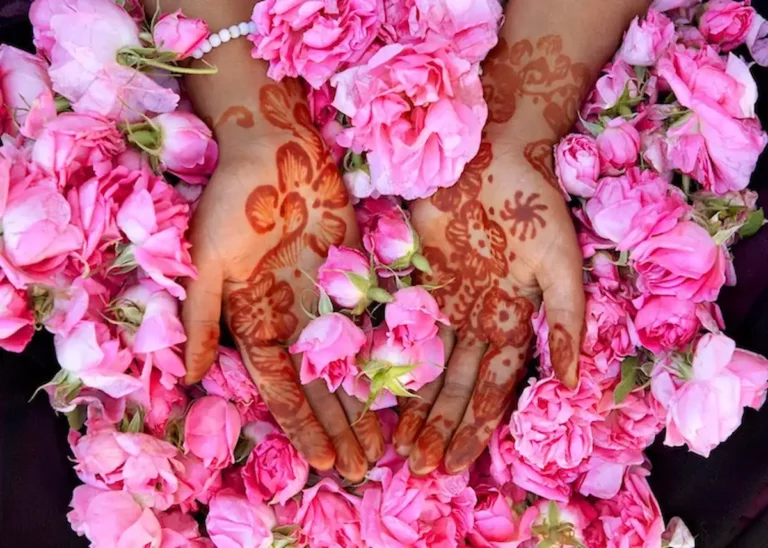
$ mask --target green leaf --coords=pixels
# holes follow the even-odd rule
[[[740,231],[740,225],[738,225],[727,229],[718,231],[713,237],[714,241],[718,246],[722,245],[726,242],[735,234]]]
[[[244,462],[247,460],[255,445],[254,441],[249,438],[245,436],[241,436],[238,441],[234,450],[234,460],[236,464]]]
[[[548,519],[550,527],[559,524],[560,520],[560,513],[558,505],[555,501],[550,501],[548,507]]]
[[[126,428],[125,433],[142,433],[144,428],[144,423],[143,414],[141,410],[137,410],[131,419]]]
[[[629,357],[624,359],[621,365],[621,380],[614,392],[614,403],[618,405],[623,402],[630,393],[635,389],[637,381],[638,363],[638,359],[635,357]]]
[[[83,406],[78,406],[71,411],[66,414],[67,420],[69,425],[71,429],[77,431],[81,429],[85,422],[86,418],[86,408]]]
[[[318,305],[318,310],[320,315],[327,315],[333,313],[333,305],[329,296],[322,290],[321,293]]]
[[[348,272],[345,272],[345,274],[348,279],[354,286],[357,290],[363,293],[367,292],[371,285],[371,278],[363,276],[362,275]]]
[[[745,223],[741,227],[739,231],[740,236],[745,238],[755,235],[765,222],[765,216],[762,208],[751,213]]]
[[[430,265],[427,259],[421,253],[416,253],[411,257],[411,262],[416,269],[427,274],[432,274],[432,270]]]
[[[380,303],[389,303],[394,300],[393,296],[383,289],[378,287],[371,287],[367,292],[367,298],[373,301]]]

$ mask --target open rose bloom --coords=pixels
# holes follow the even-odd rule
[[[768,25],[745,0],[656,0],[648,13],[632,20],[618,49],[587,96],[574,130],[552,148],[558,185],[571,206],[584,259],[585,320],[578,384],[572,391],[555,378],[546,309],[533,315],[532,373],[515,405],[492,433],[489,447],[467,471],[416,476],[392,446],[400,405],[446,373],[445,333],[456,328],[422,275],[440,267],[411,224],[408,200],[422,199],[455,184],[478,152],[488,112],[481,80],[481,63],[497,42],[504,9],[498,0],[262,0],[253,9],[252,56],[266,61],[271,79],[300,78],[308,110],[296,109],[304,127],[314,124],[333,157],[355,208],[361,238],[355,248],[332,241],[301,300],[306,316],[285,347],[306,390],[329,391],[349,409],[368,409],[380,419],[385,446],[362,482],[352,485],[333,471],[316,471],[277,424],[254,381],[250,357],[211,340],[214,364],[197,386],[184,384],[187,336],[181,318],[187,280],[196,278],[188,234],[192,214],[218,164],[219,149],[210,125],[196,115],[173,70],[205,43],[209,27],[179,11],[150,17],[136,0],[34,0],[30,12],[37,55],[0,44],[0,349],[21,353],[40,329],[51,333],[60,371],[42,388],[54,409],[69,418],[72,465],[82,483],[73,493],[68,522],[96,548],[460,548],[662,548],[692,548],[695,537],[677,517],[663,516],[649,485],[645,449],[658,438],[706,457],[738,428],[745,414],[764,405],[768,391],[768,361],[728,339],[716,301],[724,285],[736,283],[730,248],[762,227],[756,192],[746,188],[768,139],[754,113],[758,90],[743,51],[768,66]],[[275,282],[261,288],[271,307],[287,312],[286,288]]]

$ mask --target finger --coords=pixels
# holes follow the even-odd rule
[[[417,437],[443,385],[444,375],[440,375],[438,378],[424,386],[417,393],[417,397],[410,398],[404,403],[394,436],[394,445],[397,453],[404,457],[408,456]],[[455,332],[441,326],[439,334],[444,346],[444,356],[447,363],[453,351],[456,339]]]
[[[450,358],[446,372],[443,386],[430,413],[426,424],[419,436],[409,459],[409,465],[412,472],[418,475],[428,474],[438,467],[452,436],[463,416],[470,399],[480,366],[480,362],[486,350],[486,345],[478,342],[467,343],[465,339],[458,342]]]
[[[357,399],[347,394],[342,390],[338,390],[336,394],[341,405],[345,412],[348,421],[351,425],[358,441],[364,452],[369,463],[374,463],[383,455],[385,448],[385,443],[383,434],[376,413],[372,411],[368,411],[361,416],[364,407],[364,403]]]
[[[470,402],[459,427],[449,446],[445,459],[446,470],[453,474],[461,472],[479,457],[487,445],[493,432],[499,423],[511,401],[516,383],[521,379],[524,369],[526,349],[507,346],[501,349],[493,347],[488,350],[482,360],[478,377]]]
[[[187,297],[183,304],[181,316],[187,339],[185,347],[186,384],[191,385],[201,380],[211,366],[216,357],[219,343],[222,294],[222,276],[219,268],[212,264],[207,266],[200,267],[198,279],[189,281],[186,286]]]
[[[571,238],[566,235],[567,245],[555,253],[548,254],[549,259],[537,275],[538,282],[543,291],[543,299],[550,333],[548,341],[553,368],[556,375],[567,387],[575,388],[578,381],[578,364],[580,344],[585,312],[585,300],[582,277],[582,258],[575,237]]]
[[[278,346],[263,346],[237,341],[243,358],[260,394],[273,416],[294,446],[314,468],[324,471],[333,468],[336,458],[334,446],[322,425],[316,417],[299,382],[295,367],[285,349]]]
[[[318,420],[328,434],[336,452],[336,469],[344,477],[353,483],[357,483],[363,480],[368,469],[366,457],[347,419],[345,412],[336,396],[328,391],[324,380],[319,379],[304,386],[307,398]]]

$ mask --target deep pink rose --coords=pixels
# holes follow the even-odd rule
[[[600,160],[595,140],[589,136],[572,133],[565,137],[557,146],[555,150],[556,173],[561,187],[567,195],[589,198],[593,196],[600,173]]]
[[[636,74],[629,64],[619,58],[603,69],[603,74],[596,83],[594,89],[582,107],[582,114],[584,118],[590,118],[616,106],[622,96],[626,92],[629,99],[635,99],[639,97],[639,87]]]
[[[270,63],[268,75],[278,81],[285,77],[303,77],[313,88],[319,88],[335,73],[360,60],[375,38],[383,18],[383,6],[380,0],[347,0],[333,1],[323,0],[307,4],[297,0],[266,0],[255,5],[251,20],[256,24],[257,32],[247,37],[254,43],[252,56],[266,60]]]
[[[641,469],[636,469],[626,475],[623,488],[616,497],[610,500],[597,502],[596,506],[606,539],[605,548],[624,548],[629,546],[641,548],[657,548],[661,546],[661,537],[664,527],[659,507],[646,479],[647,472]]]
[[[658,11],[650,9],[642,21],[637,16],[632,22],[624,37],[623,43],[619,51],[619,57],[630,65],[652,67],[663,51],[673,43],[675,31],[673,22]]]
[[[264,503],[255,504],[243,496],[230,489],[225,489],[214,496],[210,502],[208,514],[206,518],[206,529],[210,538],[216,547],[239,548],[271,548],[274,536],[272,530],[277,524],[275,514],[272,508]]]
[[[303,353],[300,374],[301,384],[307,384],[319,378],[325,379],[330,391],[335,391],[347,376],[357,376],[356,356],[365,343],[365,333],[348,317],[337,312],[318,317],[310,322],[302,331],[297,342],[290,346],[291,354]]]
[[[214,546],[210,540],[201,536],[198,523],[192,515],[177,510],[172,512],[162,513],[157,516],[162,528],[162,541],[161,548],[212,548]]]
[[[24,126],[28,113],[38,99],[42,94],[50,97],[51,89],[51,83],[47,71],[47,66],[41,58],[15,48],[5,44],[0,44],[0,112],[5,107],[10,115],[4,123],[0,113],[0,134],[5,133],[16,135],[18,127]]]
[[[618,116],[609,122],[602,133],[598,136],[596,141],[602,169],[603,171],[620,170],[637,165],[639,161],[639,156],[640,137],[638,132],[632,124]]]
[[[132,393],[129,398],[136,401],[145,411],[144,420],[145,426],[148,432],[161,439],[165,438],[168,425],[182,419],[187,408],[189,400],[185,391],[177,384],[170,388],[166,387],[161,381],[161,371],[156,370],[151,372],[147,390]]]
[[[25,294],[4,281],[0,281],[0,348],[13,352],[22,352],[31,339],[35,332],[34,319]]]
[[[726,257],[721,247],[717,245],[705,229],[690,221],[679,223],[666,233],[651,237],[637,245],[630,256],[630,263],[638,274],[638,287],[642,292],[654,295],[667,295],[698,302],[715,301],[725,280]]]
[[[183,511],[196,510],[198,507],[197,502],[208,504],[213,496],[225,487],[221,471],[205,466],[202,460],[192,455],[184,455],[179,458],[184,470],[178,474],[179,479],[183,485],[181,489],[181,507]]]
[[[344,490],[338,481],[330,478],[323,478],[320,482],[302,492],[300,506],[298,510],[295,522],[300,525],[302,534],[310,539],[313,547],[322,548],[356,548],[363,545],[360,529],[361,518],[360,513],[361,499],[351,495]]]
[[[241,422],[240,416],[235,405],[218,396],[204,396],[194,401],[188,411],[184,425],[184,448],[186,453],[190,453],[202,459],[206,467],[222,468],[227,466],[233,462],[234,454],[234,449],[240,434]]]
[[[129,492],[121,491],[108,491],[87,485],[82,485],[75,488],[70,505],[73,509],[66,515],[73,529],[79,536],[86,536],[93,546],[116,546],[124,547],[160,545],[162,539],[161,526],[151,509],[142,507]]]
[[[210,33],[208,26],[204,20],[185,17],[181,10],[171,13],[167,13],[160,16],[153,29],[153,40],[158,49],[162,51],[171,51],[177,53],[179,59],[183,59],[191,55],[193,51],[199,48]]]
[[[635,354],[639,341],[632,315],[635,311],[631,301],[619,292],[606,291],[597,284],[590,283],[584,287],[587,295],[586,306],[586,330],[582,346],[582,353],[594,358],[597,368],[605,372],[614,360]]]
[[[309,465],[294,447],[284,433],[270,424],[261,422],[248,425],[245,432],[249,439],[254,443],[254,447],[245,465],[241,471],[247,497],[254,503],[284,504],[303,489],[308,479]]]
[[[348,117],[352,126],[339,135],[337,143],[358,153],[367,152],[373,187],[382,194],[398,195],[408,199],[428,197],[439,188],[454,185],[466,165],[478,152],[482,128],[487,118],[487,107],[482,94],[482,86],[475,66],[458,56],[440,43],[435,41],[411,45],[393,44],[382,47],[366,64],[348,69],[332,78],[331,83],[336,89],[334,106]]]
[[[474,526],[468,535],[469,545],[476,548],[515,548],[532,537],[530,527],[539,512],[534,508],[527,508],[522,515],[518,515],[512,507],[513,501],[496,488],[485,485],[474,487],[478,501],[474,511]]]
[[[418,344],[433,338],[438,334],[438,322],[446,326],[450,324],[448,318],[440,312],[438,304],[429,292],[422,287],[414,286],[401,289],[395,293],[393,302],[387,304],[385,308],[385,319],[389,332],[389,337],[398,339],[406,346]]]
[[[199,184],[206,182],[208,177],[213,173],[218,161],[218,148],[211,131],[196,115],[187,112],[177,111],[156,116],[151,121],[159,130],[161,138],[159,158],[166,169],[188,183]]]
[[[217,358],[202,380],[202,385],[208,394],[219,396],[232,401],[238,409],[244,424],[257,420],[266,421],[270,415],[265,403],[261,397],[246,368],[239,353],[235,350],[220,346]]]
[[[308,103],[310,111],[310,116],[314,124],[319,128],[323,127],[327,122],[337,117],[338,113],[336,109],[332,106],[335,91],[328,82],[316,90],[310,86],[304,86],[307,93]]]
[[[418,251],[418,237],[407,220],[403,211],[396,207],[384,211],[373,217],[369,226],[364,227],[363,245],[368,253],[372,254],[378,263],[399,270],[407,268],[413,255]]]
[[[650,170],[631,168],[624,175],[601,179],[593,197],[584,205],[584,210],[591,221],[593,230],[601,237],[614,242],[618,251],[628,251],[651,236],[663,233],[671,229],[690,208],[683,193],[677,188],[669,184],[665,178]]]
[[[701,328],[701,323],[697,314],[699,306],[689,300],[682,300],[672,296],[642,297],[634,322],[641,345],[656,354],[666,351],[671,351],[684,348],[695,336]]]
[[[369,302],[367,295],[369,289],[375,283],[370,261],[364,254],[357,250],[351,248],[330,246],[327,258],[318,270],[317,283],[334,302],[340,307],[354,310],[365,307]]]
[[[711,0],[706,5],[706,9],[699,19],[699,29],[709,42],[719,45],[723,51],[730,51],[744,43],[752,26],[755,15],[755,9],[749,6],[749,2],[740,2],[729,0]]]
[[[123,433],[113,430],[104,430],[82,436],[73,429],[70,433],[70,443],[76,463],[75,470],[82,481],[95,487],[121,489],[141,499],[144,504],[159,510],[164,510],[179,502],[180,484],[178,476],[184,468],[178,459],[178,450],[171,444],[146,434],[130,433]]]

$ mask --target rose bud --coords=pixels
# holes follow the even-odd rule
[[[398,208],[384,212],[374,220],[370,231],[364,235],[363,242],[365,249],[374,256],[376,262],[394,271],[405,271],[412,266],[419,270],[429,273],[431,270],[426,259],[420,252],[420,244],[418,236],[409,223],[403,211]]]
[[[355,314],[360,314],[368,305],[372,299],[372,289],[375,289],[375,277],[372,272],[371,265],[367,257],[361,252],[350,248],[331,246],[326,261],[318,270],[317,282],[320,287],[336,305],[342,308],[353,310]]]
[[[157,48],[162,51],[170,51],[178,54],[178,59],[183,59],[190,56],[192,52],[199,48],[210,33],[208,26],[203,20],[190,18],[183,15],[179,9],[176,12],[162,15],[154,26],[153,33],[153,39]]]

